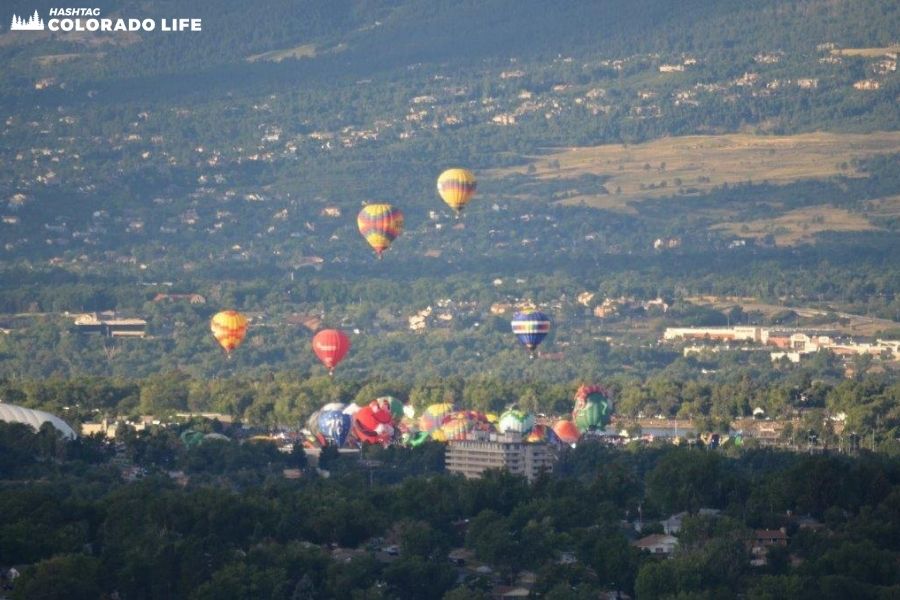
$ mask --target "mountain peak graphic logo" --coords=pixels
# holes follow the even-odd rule
[[[42,31],[45,29],[45,25],[43,21],[36,10],[27,21],[13,13],[10,29],[12,31]]]

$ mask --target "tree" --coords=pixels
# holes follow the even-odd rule
[[[13,596],[16,600],[30,600],[36,598],[51,600],[94,600],[101,596],[100,579],[101,565],[98,559],[80,554],[65,554],[41,561],[24,571],[16,581]]]

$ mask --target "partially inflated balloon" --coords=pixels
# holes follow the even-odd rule
[[[428,406],[419,419],[419,430],[430,433],[438,429],[442,426],[445,419],[453,410],[453,405],[450,403],[437,403]]]
[[[609,422],[611,411],[610,393],[604,387],[597,385],[581,385],[577,391],[575,397],[575,406],[573,412],[573,420],[580,431],[590,431],[598,429],[603,430]]]
[[[529,433],[525,436],[524,441],[528,443],[536,443],[547,442],[553,431],[550,427],[542,424],[535,424]]]
[[[497,429],[502,433],[512,432],[516,433],[525,434],[529,432],[534,425],[534,416],[514,408],[506,411],[501,415]]]
[[[469,433],[475,431],[489,431],[493,429],[483,413],[465,410],[454,412],[446,416],[442,425],[439,430],[446,441],[462,440],[466,439]]]
[[[330,329],[319,331],[314,337],[312,343],[313,350],[322,363],[329,369],[329,374],[333,373],[334,367],[338,365],[349,350],[351,345],[349,337],[340,330]]]
[[[338,447],[342,447],[351,429],[351,417],[338,410],[324,410],[319,413],[317,420],[317,433],[321,434],[329,444]]]
[[[382,408],[375,401],[363,407],[353,415],[353,433],[360,442],[387,445],[393,440],[394,428],[392,424],[392,416],[389,409]]]
[[[545,314],[539,311],[534,311],[530,312],[516,312],[511,323],[512,330],[519,340],[528,350],[533,352],[538,345],[542,342],[550,330],[551,323],[549,317]]]
[[[384,396],[376,398],[375,402],[382,406],[386,407],[391,413],[394,424],[399,424],[405,415],[404,411],[405,407],[402,401],[392,396]]]
[[[429,434],[425,432],[416,432],[416,433],[409,435],[407,442],[411,447],[417,447],[421,445],[428,440]]]
[[[553,427],[553,430],[560,440],[567,444],[573,444],[577,442],[580,437],[580,433],[578,429],[572,421],[565,419],[556,422]]]
[[[245,316],[238,312],[233,310],[227,310],[218,313],[212,318],[210,328],[215,338],[225,351],[229,354],[241,344],[246,334],[248,322]]]
[[[466,169],[459,168],[455,168],[444,171],[439,177],[437,181],[437,189],[439,194],[447,205],[459,214],[465,206],[475,194],[477,184],[474,176],[472,172]]]
[[[381,258],[382,254],[401,233],[403,229],[404,221],[403,213],[389,204],[368,204],[359,212],[357,220],[359,230],[361,234],[375,251],[377,256]]]

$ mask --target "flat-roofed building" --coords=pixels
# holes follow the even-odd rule
[[[123,318],[109,317],[96,313],[90,313],[77,316],[74,322],[78,332],[84,334],[95,334],[104,337],[145,337],[147,320],[136,318]]]
[[[732,327],[667,327],[662,338],[666,341],[673,341],[679,339],[689,340],[694,339],[704,339],[720,341],[743,341],[758,342],[764,344],[768,343],[768,329],[752,326],[736,326]]]
[[[479,478],[487,469],[505,469],[514,474],[525,476],[529,481],[533,481],[540,473],[552,471],[557,458],[555,449],[546,443],[524,443],[521,435],[511,433],[503,434],[483,432],[473,432],[468,439],[449,442],[445,462],[448,471],[461,474],[468,478]]]

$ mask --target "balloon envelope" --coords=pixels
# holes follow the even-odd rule
[[[408,440],[408,444],[412,447],[417,447],[424,443],[424,442],[428,440],[429,436],[428,432],[417,432],[410,435]]]
[[[553,427],[553,430],[559,439],[565,443],[570,444],[576,443],[580,437],[580,432],[574,423],[571,420],[563,419],[556,422]]]
[[[467,410],[453,412],[446,416],[442,425],[437,431],[441,432],[441,436],[445,441],[460,440],[464,440],[470,432],[477,430],[488,431],[493,428],[482,413]]]
[[[229,354],[240,345],[245,337],[248,325],[248,321],[245,316],[234,310],[228,310],[217,313],[211,320],[210,327],[214,337],[222,347]]]
[[[314,352],[321,362],[331,371],[343,360],[351,346],[348,336],[339,330],[333,329],[328,329],[317,332],[312,341],[312,345]]]
[[[389,204],[368,204],[358,213],[357,222],[359,231],[380,258],[382,254],[402,232],[404,223],[404,216],[402,212]]]
[[[436,403],[427,407],[420,418],[419,423],[419,430],[430,433],[438,429],[442,426],[445,419],[453,410],[453,405],[450,403]]]
[[[517,409],[509,409],[501,415],[497,429],[502,433],[512,432],[524,434],[530,432],[534,425],[534,416]]]
[[[351,416],[344,413],[340,410],[323,410],[319,412],[317,419],[317,433],[321,434],[329,444],[338,447],[343,446],[351,429]]]
[[[534,311],[530,312],[516,312],[511,323],[512,330],[522,344],[530,350],[534,350],[543,340],[550,330],[551,323],[549,317],[541,311]]]
[[[397,424],[405,417],[405,406],[400,400],[392,396],[383,396],[377,398],[373,401],[379,408],[390,411],[392,417],[392,421]]]
[[[374,402],[363,407],[353,415],[353,432],[357,439],[364,443],[388,445],[392,439],[394,434],[394,428],[392,424],[392,416],[389,410],[378,407],[373,407]]]
[[[437,181],[437,191],[446,204],[455,211],[459,213],[471,199],[475,193],[477,184],[474,176],[472,172],[466,169],[458,168],[453,168],[445,171],[440,175]]]
[[[598,429],[604,429],[609,422],[611,411],[610,393],[604,387],[597,385],[581,385],[577,391],[575,397],[575,406],[573,412],[573,420],[580,431],[590,431]]]
[[[525,436],[524,441],[528,443],[535,443],[546,442],[552,434],[552,428],[542,424],[535,424],[527,435]]]

